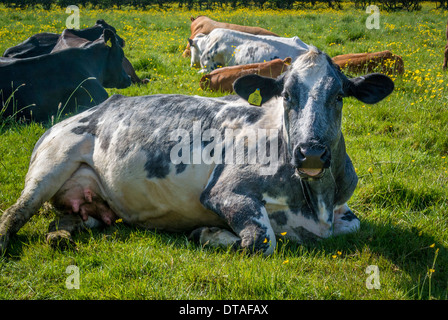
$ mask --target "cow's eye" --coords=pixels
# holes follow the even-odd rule
[[[341,94],[337,95],[336,101],[339,103],[341,103],[343,100],[343,96],[344,95]]]
[[[290,96],[287,92],[283,92],[283,93],[282,95],[285,102],[290,102],[291,100]]]

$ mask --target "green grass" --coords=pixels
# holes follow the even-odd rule
[[[81,9],[81,28],[93,25],[96,19],[102,18],[116,27],[118,32],[126,41],[125,53],[134,65],[139,76],[152,79],[148,85],[134,85],[126,89],[109,89],[109,94],[140,95],[160,93],[174,93],[216,96],[221,94],[202,91],[199,87],[200,75],[189,67],[189,60],[181,57],[189,32],[189,16],[204,14],[221,21],[265,27],[283,36],[298,36],[305,42],[315,45],[332,56],[347,53],[389,50],[404,57],[406,73],[395,77],[396,90],[391,96],[375,106],[365,105],[351,98],[345,101],[343,127],[349,153],[359,175],[359,184],[349,204],[361,221],[361,229],[356,233],[301,245],[280,240],[273,256],[248,255],[230,250],[204,248],[187,240],[187,235],[137,229],[122,224],[75,235],[76,249],[63,251],[50,248],[45,242],[45,232],[55,212],[43,209],[26,224],[12,241],[7,255],[0,259],[0,299],[448,299],[448,122],[447,93],[448,77],[441,69],[445,39],[446,18],[444,12],[431,11],[432,7],[424,6],[421,12],[381,12],[380,30],[365,28],[366,12],[346,6],[345,10],[270,11],[228,10],[213,12],[170,11],[167,15],[157,11]],[[0,125],[0,213],[13,204],[22,190],[33,145],[47,128],[38,124],[26,125],[8,122]],[[62,32],[67,16],[62,9],[58,11],[27,10],[14,12],[0,7],[0,52],[39,31]],[[379,266],[381,288],[367,290],[365,269],[370,265]],[[76,265],[80,271],[80,290],[68,290],[65,286],[68,265]]]

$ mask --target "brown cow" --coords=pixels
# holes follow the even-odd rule
[[[446,35],[447,43],[445,47],[444,58],[443,65],[443,69],[444,71],[447,67],[448,61],[448,22],[447,24],[446,31]]]
[[[267,62],[233,66],[226,67],[213,70],[212,72],[202,77],[200,81],[200,85],[202,89],[209,89],[215,91],[221,90],[222,91],[233,92],[233,82],[240,77],[250,74],[256,74],[267,77],[276,78],[282,73],[286,71],[292,59],[289,57],[283,60],[277,59]]]
[[[379,71],[383,73],[400,74],[404,73],[404,64],[401,56],[395,55],[390,51],[386,50],[387,51],[368,53],[363,53],[339,55],[332,58],[333,62],[345,71],[356,73]]]
[[[216,28],[221,28],[234,30],[248,33],[258,35],[267,35],[274,36],[278,37],[279,35],[265,29],[259,27],[243,26],[234,24],[219,22],[213,20],[205,16],[199,16],[195,18],[193,17],[190,18],[191,22],[191,34],[190,39],[194,39],[197,34],[202,33],[206,35]],[[190,57],[190,45],[188,42],[187,46],[182,55],[184,57]]]

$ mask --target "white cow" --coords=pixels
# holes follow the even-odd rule
[[[189,39],[191,50],[191,67],[202,67],[201,73],[210,71],[220,67],[238,65],[242,65],[270,61],[277,58],[284,59],[288,57],[292,57],[293,61],[302,54],[308,52],[309,46],[302,41],[298,37],[288,38],[260,35],[255,35],[228,29],[217,28],[207,35],[199,34],[193,39]]]

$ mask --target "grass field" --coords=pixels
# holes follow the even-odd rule
[[[380,12],[380,29],[368,30],[364,24],[369,14],[346,5],[344,10],[319,9],[299,11],[250,10],[246,9],[196,12],[171,9],[169,12],[113,9],[109,10],[81,9],[81,28],[88,27],[101,18],[112,24],[126,41],[125,53],[136,69],[139,76],[151,78],[148,85],[134,85],[126,89],[108,91],[128,95],[143,95],[159,93],[176,93],[192,95],[216,96],[221,94],[202,91],[199,87],[200,76],[181,55],[189,35],[190,17],[203,14],[220,21],[264,27],[286,37],[298,36],[306,43],[313,44],[331,56],[346,53],[389,50],[403,57],[406,72],[393,78],[397,87],[393,94],[377,105],[369,106],[352,99],[346,99],[344,107],[343,132],[346,138],[348,150],[359,176],[359,184],[349,204],[361,221],[361,229],[353,234],[327,239],[314,244],[301,245],[280,239],[275,253],[271,257],[249,256],[236,251],[204,248],[188,241],[186,235],[136,229],[119,223],[113,226],[76,235],[74,239],[77,245],[75,250],[54,250],[45,244],[45,232],[55,213],[42,209],[12,240],[7,255],[0,258],[0,299],[448,299],[448,75],[441,70],[445,43],[446,13],[425,4],[420,12]],[[0,126],[0,213],[13,204],[20,194],[34,144],[47,128],[38,124],[7,123]],[[38,32],[62,32],[67,16],[64,9],[45,11],[38,9],[17,10],[0,7],[0,52]],[[81,273],[79,290],[67,290],[66,285],[66,267],[76,265]],[[378,266],[380,287],[369,289],[365,283],[370,281],[366,268],[371,265]]]

